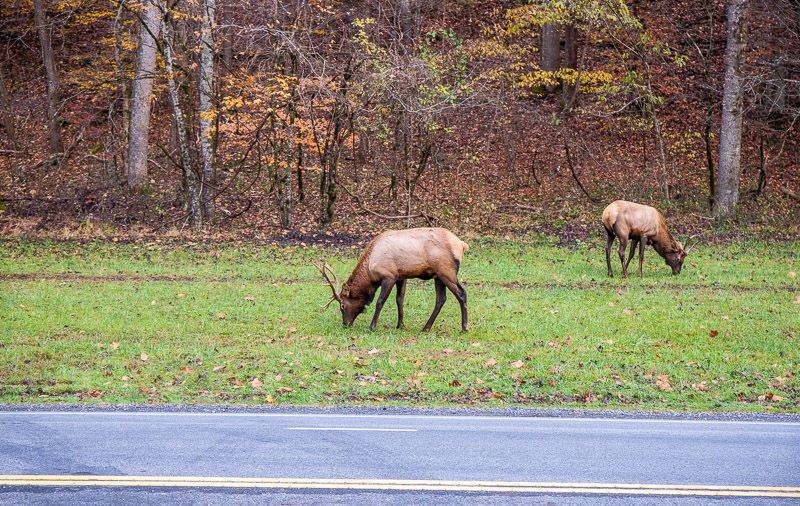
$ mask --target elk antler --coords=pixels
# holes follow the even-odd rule
[[[700,241],[700,239],[698,239],[685,250],[685,253],[688,254]],[[692,236],[687,240],[687,243],[698,236],[700,234],[696,234]]]
[[[327,303],[321,306],[325,310],[333,301],[337,301],[341,302],[341,295],[340,283],[335,273],[329,265],[325,262],[322,268],[317,263],[312,263],[321,273],[327,283],[332,288],[333,294]],[[329,272],[333,276],[335,283],[331,280],[326,271]]]

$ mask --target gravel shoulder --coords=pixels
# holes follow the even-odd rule
[[[382,406],[337,406],[331,407],[309,406],[260,406],[226,405],[105,405],[55,404],[44,405],[0,404],[0,412],[93,412],[168,413],[299,414],[358,415],[383,416],[453,416],[571,418],[677,420],[747,422],[800,423],[800,413],[786,413],[774,414],[768,413],[643,411],[554,408],[489,408],[485,409],[467,408]]]

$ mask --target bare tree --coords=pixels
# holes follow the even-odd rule
[[[139,33],[139,42],[136,67],[132,89],[128,153],[128,183],[131,188],[140,188],[145,181],[147,173],[148,141],[151,106],[152,83],[157,56],[157,42],[160,32],[162,13],[160,9],[149,0],[144,0]]]
[[[749,0],[730,0],[728,10],[728,27],[726,49],[722,120],[720,139],[719,174],[713,211],[714,216],[720,218],[729,218],[735,214],[738,201],[739,182],[741,170],[740,164],[743,105],[743,63],[747,40],[747,21],[749,4]]]
[[[54,154],[63,152],[61,137],[61,131],[58,116],[60,105],[59,80],[52,51],[50,31],[47,22],[42,0],[33,0],[34,14],[42,52],[43,61],[47,75],[47,95],[48,105],[47,118],[49,137],[49,144],[50,152]]]
[[[199,101],[200,111],[200,140],[203,169],[202,176],[202,188],[201,193],[203,217],[207,223],[213,223],[215,210],[215,200],[216,176],[214,156],[213,136],[214,118],[216,109],[213,104],[214,86],[214,44],[213,33],[216,7],[215,0],[204,0],[202,7],[200,41]]]

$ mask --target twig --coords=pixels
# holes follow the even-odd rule
[[[794,198],[796,200],[800,201],[800,194],[797,193],[785,187],[781,187],[780,190],[785,194],[790,197]]]
[[[711,217],[699,215],[695,213],[691,213],[690,215],[701,219],[712,221],[716,218],[712,217]]]

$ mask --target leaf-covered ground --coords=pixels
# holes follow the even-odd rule
[[[461,334],[458,306],[451,295],[430,334],[420,332],[432,309],[434,296],[432,282],[410,281],[406,297],[406,328],[398,330],[393,296],[384,307],[377,333],[367,332],[372,306],[349,328],[344,328],[337,310],[320,311],[330,292],[310,263],[325,257],[342,279],[347,277],[362,248],[258,243],[209,243],[161,240],[130,242],[0,240],[0,403],[222,403],[331,405],[354,404],[509,406],[558,406],[660,410],[797,412],[800,405],[797,376],[800,357],[800,285],[797,242],[711,244],[694,251],[678,277],[649,249],[642,278],[620,279],[618,260],[612,265],[618,277],[608,278],[600,241],[576,242],[564,248],[551,239],[535,236],[514,240],[472,239],[459,276],[468,293],[470,331]]]

